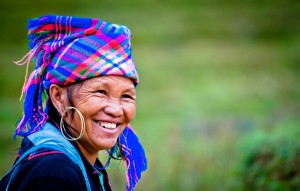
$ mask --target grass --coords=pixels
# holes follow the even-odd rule
[[[132,30],[133,56],[139,71],[141,82],[138,87],[138,112],[133,125],[146,150],[149,162],[149,168],[136,190],[230,190],[234,184],[234,173],[236,165],[240,161],[239,144],[249,134],[262,130],[270,131],[284,121],[300,124],[297,118],[300,108],[299,64],[300,58],[298,54],[300,38],[299,34],[299,3],[292,1],[284,3],[280,1],[201,1],[183,1],[162,2],[150,1],[146,3],[132,0],[124,2],[118,1],[105,1],[97,2],[89,0],[84,3],[77,1],[51,2],[46,8],[42,3],[21,1],[19,6],[14,6],[14,1],[4,2],[2,7],[9,7],[13,9],[2,9],[0,21],[6,24],[1,37],[2,42],[0,54],[1,73],[0,114],[1,133],[0,158],[0,174],[4,174],[14,159],[14,149],[18,147],[19,142],[13,142],[12,136],[15,123],[23,110],[18,100],[26,68],[14,66],[11,61],[22,57],[26,52],[26,19],[43,14],[55,13],[98,17],[114,22],[127,24]],[[108,169],[114,190],[124,190],[124,173],[116,168]],[[8,18],[8,10],[18,14]]]

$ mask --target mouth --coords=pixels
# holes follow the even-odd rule
[[[103,128],[111,130],[115,129],[121,124],[119,123],[115,123],[105,122],[95,121],[95,122],[97,125],[102,127]]]

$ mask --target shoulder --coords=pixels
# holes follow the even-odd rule
[[[40,191],[53,190],[81,190],[85,188],[85,182],[81,180],[83,177],[81,172],[78,166],[74,163],[64,154],[58,151],[52,150],[48,150],[43,152],[38,152],[30,154],[28,158],[20,167],[12,185],[15,188],[11,190],[36,190]]]

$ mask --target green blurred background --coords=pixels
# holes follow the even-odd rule
[[[41,0],[0,0],[0,21],[1,25],[0,42],[0,79],[1,83],[0,94],[0,177],[10,168],[16,156],[16,150],[19,146],[20,138],[13,140],[15,124],[22,114],[22,104],[19,100],[25,73],[25,67],[16,66],[12,62],[20,59],[28,52],[26,31],[27,19],[47,14],[57,14],[90,17],[97,17],[110,22],[128,25],[132,32],[133,56],[139,71],[141,81],[138,87],[138,111],[133,125],[147,153],[149,164],[149,168],[143,177],[136,190],[231,190],[241,187],[240,173],[244,155],[248,152],[247,145],[253,145],[257,136],[271,137],[286,132],[294,132],[286,135],[288,140],[294,140],[290,145],[299,145],[300,103],[300,2],[296,0],[163,0],[129,0],[125,1],[117,0]],[[107,170],[111,176],[113,190],[124,190],[125,178],[123,171],[115,167]],[[281,190],[275,186],[272,190]]]

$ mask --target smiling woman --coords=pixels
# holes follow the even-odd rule
[[[138,75],[131,56],[130,32],[127,27],[106,22],[99,19],[95,19],[59,16],[45,16],[31,20],[28,27],[31,51],[18,64],[28,64],[33,57],[36,61],[35,70],[31,73],[23,88],[24,98],[24,113],[17,126],[15,135],[24,137],[19,152],[19,156],[11,170],[0,180],[0,190],[111,190],[105,168],[109,163],[111,158],[126,161],[127,167],[127,190],[133,190],[141,177],[141,173],[147,169],[147,160],[143,149],[136,135],[130,125],[136,113],[136,94],[135,89],[138,83]],[[110,157],[104,167],[97,157],[100,150],[107,150]]]
[[[74,87],[72,93],[71,98],[69,101],[67,94],[68,87],[63,87],[53,84],[50,87],[49,93],[53,104],[57,111],[60,111],[60,115],[64,117],[66,124],[70,126],[68,134],[71,134],[76,137],[80,136],[82,129],[82,120],[84,117],[85,127],[81,138],[77,140],[77,144],[82,152],[91,164],[94,164],[99,150],[110,149],[117,143],[118,138],[126,127],[134,117],[136,111],[135,96],[135,89],[132,80],[126,77],[118,76],[101,76],[86,80],[81,84],[71,85]],[[69,115],[65,108],[66,105],[70,105],[82,114],[83,118],[78,115]]]

